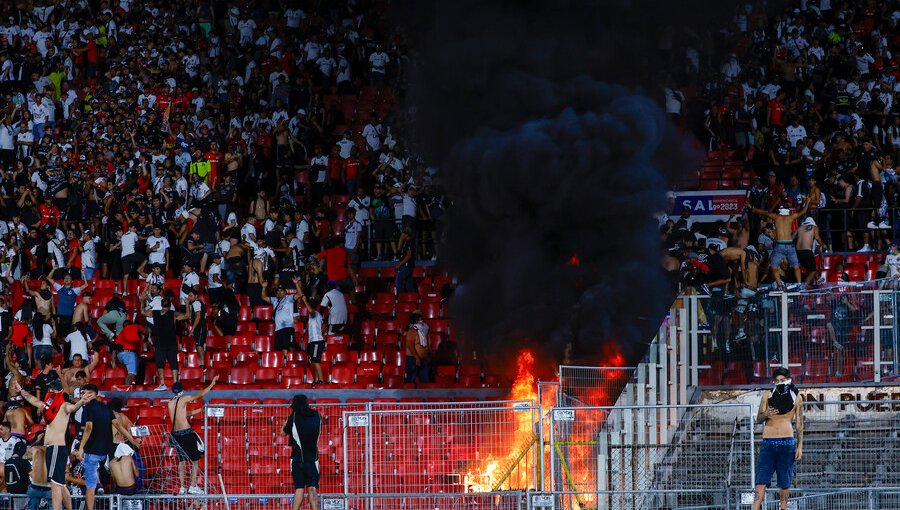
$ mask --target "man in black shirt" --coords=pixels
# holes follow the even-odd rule
[[[82,438],[78,447],[74,452],[74,456],[83,462],[85,485],[85,497],[88,510],[94,510],[95,491],[99,484],[98,474],[100,465],[105,462],[109,454],[113,453],[113,439],[112,424],[114,415],[107,405],[95,399],[99,388],[93,384],[87,384],[82,387],[82,393],[92,399],[84,408],[82,419],[84,423]]]
[[[34,380],[34,386],[37,398],[41,399],[45,396],[50,383],[60,379],[59,374],[56,368],[52,366],[53,359],[51,355],[45,355],[39,360],[41,371]]]
[[[144,308],[143,313],[146,317],[153,317],[152,339],[155,355],[159,385],[155,391],[167,391],[164,378],[164,370],[167,361],[173,373],[174,381],[178,383],[179,379],[177,356],[178,348],[176,328],[176,321],[188,319],[186,314],[176,314],[172,307],[171,297],[167,295],[161,301],[162,310],[153,310],[149,308]]]
[[[6,491],[11,494],[18,494],[23,495],[27,493],[30,485],[31,462],[23,458],[28,447],[24,441],[20,441],[14,447],[12,457],[6,460],[4,467]],[[26,501],[24,498],[18,498],[13,508],[24,508]]]
[[[292,411],[282,429],[282,435],[289,436],[292,449],[291,458],[291,471],[295,489],[292,506],[292,510],[299,510],[302,502],[304,490],[308,490],[310,504],[313,510],[319,510],[317,491],[319,484],[318,457],[318,441],[321,430],[321,419],[320,414],[310,408],[306,395],[299,394],[294,396],[291,406]]]

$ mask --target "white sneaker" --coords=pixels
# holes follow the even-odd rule
[[[877,224],[873,221],[869,221],[871,222],[868,222],[867,227],[869,229],[875,230],[879,228]]]
[[[857,251],[859,253],[863,253],[870,252],[872,251],[868,244],[865,244],[862,248]]]
[[[167,386],[163,383],[164,384],[160,384],[154,391],[166,391],[168,390]]]
[[[187,492],[190,494],[197,495],[204,495],[206,491],[196,486],[194,486],[189,488]]]
[[[891,229],[891,225],[885,221],[881,221],[878,226],[880,230],[881,229]]]
[[[180,487],[178,493],[180,495],[182,495],[187,494],[187,489],[183,487]]]

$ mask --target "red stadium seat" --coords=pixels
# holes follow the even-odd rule
[[[241,306],[238,313],[238,322],[245,322],[251,320],[253,316],[253,309],[248,306]]]
[[[278,384],[279,374],[279,370],[275,368],[259,368],[256,372],[255,378],[256,383],[273,386]]]
[[[280,369],[285,366],[284,357],[283,353],[280,351],[276,352],[268,351],[260,352],[259,366],[263,368],[273,368]]]
[[[349,367],[343,366],[337,366],[332,369],[331,374],[331,382],[335,384],[345,385],[354,383],[354,370]]]
[[[190,352],[188,353],[184,353],[180,355],[181,359],[181,363],[186,367],[199,367],[204,361],[200,358],[199,353],[195,352]]]
[[[259,365],[259,353],[246,351],[236,352],[235,359],[235,367],[255,367]]]
[[[258,322],[256,329],[256,333],[259,335],[270,336],[274,336],[275,330],[275,326],[274,322],[270,321],[266,321],[264,322]]]
[[[233,368],[230,374],[229,383],[233,385],[248,385],[254,383],[254,373],[255,369],[251,367],[243,366]]]
[[[273,307],[269,305],[265,305],[263,306],[258,306],[253,309],[253,313],[255,320],[260,321],[272,321]]]
[[[272,336],[268,335],[258,335],[254,338],[253,345],[255,350],[263,353],[275,350],[274,349],[274,340]]]
[[[248,351],[252,350],[253,336],[244,334],[239,334],[232,337],[230,344],[230,350],[233,352],[239,352]]]
[[[226,337],[222,336],[213,335],[209,335],[206,340],[206,351],[215,350],[228,350],[228,342]]]

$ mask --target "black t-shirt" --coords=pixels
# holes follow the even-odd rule
[[[707,262],[711,270],[710,278],[715,279],[723,279],[731,277],[731,271],[727,263],[720,253],[717,252],[709,257]]]
[[[318,441],[321,428],[321,418],[318,412],[311,410],[312,414],[305,416],[292,412],[289,416],[283,430],[290,438],[290,442],[292,449],[292,458],[298,458],[304,462],[314,462],[318,461]]]
[[[108,455],[113,453],[113,447],[112,424],[114,417],[112,412],[107,405],[101,402],[94,400],[87,404],[84,408],[82,420],[85,425],[89,422],[93,423],[90,437],[84,447],[85,453],[100,455]]]
[[[12,494],[26,494],[30,484],[29,472],[31,471],[31,463],[27,460],[18,456],[13,456],[5,462],[5,480],[7,491]]]
[[[175,323],[175,313],[172,309],[165,311],[153,311],[153,318],[152,336],[154,347],[158,349],[160,348],[167,349],[177,348],[176,330]]]
[[[41,396],[45,396],[50,383],[56,380],[59,380],[59,374],[55,371],[51,370],[50,372],[46,374],[42,372],[38,374],[34,381],[34,387],[39,391]]]

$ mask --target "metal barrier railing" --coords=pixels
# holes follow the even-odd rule
[[[681,298],[682,304],[688,312],[689,319],[685,329],[676,333],[687,335],[691,351],[691,380],[694,385],[746,384],[767,381],[775,367],[787,366],[796,380],[806,384],[863,382],[868,381],[879,382],[886,376],[900,374],[900,354],[894,345],[900,334],[900,292],[892,289],[878,288],[860,290],[847,287],[836,287],[830,290],[802,292],[759,292],[752,296],[714,299],[704,295],[689,295]]]
[[[560,402],[564,405],[607,406],[614,404],[631,379],[636,367],[600,367],[560,365],[558,371],[561,396]]]
[[[713,405],[584,407],[556,408],[551,410],[549,430],[551,489],[575,491],[682,490],[721,490],[730,481],[735,486],[751,487],[754,462],[753,440],[754,436],[752,408],[749,404],[718,404]],[[748,450],[748,463],[735,467],[728,465],[736,443],[742,443],[742,450]]]

